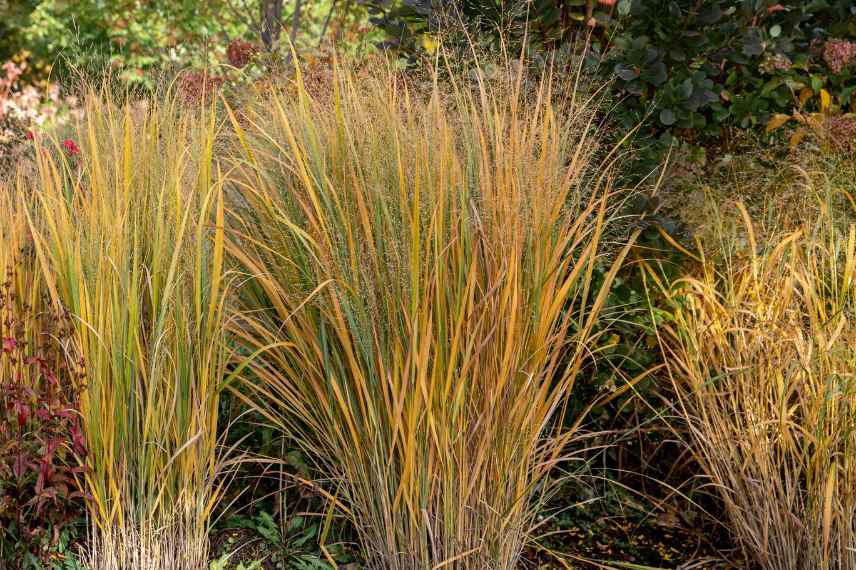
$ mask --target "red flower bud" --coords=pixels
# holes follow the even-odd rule
[[[75,155],[80,153],[81,151],[80,149],[72,139],[65,139],[62,143],[62,145],[66,151],[70,155]]]

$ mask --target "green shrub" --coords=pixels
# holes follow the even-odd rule
[[[856,45],[846,41],[856,37],[856,7],[851,0],[706,0],[640,0],[598,1],[480,2],[460,1],[450,6],[404,0],[392,3],[376,2],[374,21],[386,30],[394,44],[405,50],[432,49],[433,42],[419,40],[426,34],[452,35],[464,21],[470,38],[487,35],[497,40],[501,34],[511,47],[525,39],[535,56],[571,42],[576,35],[592,30],[588,62],[606,78],[615,80],[616,95],[622,99],[612,115],[626,129],[643,123],[643,133],[656,142],[655,149],[667,148],[676,134],[694,144],[716,142],[728,127],[747,128],[765,124],[776,114],[790,114],[794,108],[840,112],[854,111],[856,84]]]
[[[183,65],[207,63],[212,55],[225,49],[224,35],[228,38],[239,36],[247,31],[247,25],[230,14],[224,0],[204,2],[126,2],[118,0],[79,0],[72,2],[57,0],[43,0],[33,4],[32,9],[21,22],[22,47],[31,52],[35,60],[58,64],[62,71],[69,66],[86,71],[100,71],[108,65],[118,69],[123,79],[132,83],[148,82],[147,72],[165,65]]]
[[[851,1],[781,2],[750,0],[716,0],[703,3],[702,9],[695,9],[700,3],[687,0],[671,0],[661,9],[653,9],[653,4],[645,0],[631,0],[614,42],[604,53],[604,69],[615,76],[619,91],[628,97],[618,114],[626,126],[634,125],[651,113],[653,130],[667,130],[685,133],[699,140],[721,135],[722,126],[733,125],[744,128],[765,123],[773,113],[790,111],[796,105],[810,102],[819,107],[821,93],[824,89],[841,108],[853,109],[854,75],[852,66],[839,64],[828,57],[831,40],[856,35],[856,22]]]

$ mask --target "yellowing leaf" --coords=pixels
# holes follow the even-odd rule
[[[809,87],[803,87],[799,93],[799,100],[801,107],[812,97],[813,93],[812,89]]]
[[[821,111],[826,112],[829,108],[831,104],[831,97],[828,91],[824,89],[820,89],[821,105]]]
[[[766,128],[766,132],[769,133],[779,128],[785,124],[791,119],[791,115],[781,114],[775,114],[770,120],[767,124]]]
[[[823,542],[823,552],[824,560],[828,559],[828,551],[830,539],[830,533],[833,515],[833,497],[836,486],[836,472],[835,467],[832,467],[827,477],[823,501],[824,505],[823,510],[822,528]]]
[[[793,133],[789,140],[789,144],[791,148],[795,147],[805,138],[807,134],[807,130],[801,126]]]
[[[435,53],[438,46],[438,42],[432,35],[428,34],[424,34],[422,38],[422,42],[423,46],[428,53],[431,54]]]

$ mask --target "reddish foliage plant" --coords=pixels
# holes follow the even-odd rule
[[[79,365],[67,366],[62,344],[70,330],[68,315],[39,312],[19,300],[13,289],[14,278],[0,285],[0,424],[0,567],[18,568],[35,558],[45,562],[60,539],[60,532],[71,521],[83,515],[85,498],[77,485],[86,451],[77,405],[77,388],[83,380]]]
[[[209,100],[216,95],[218,91],[224,82],[224,78],[209,75],[207,71],[187,71],[181,75],[179,83],[179,94],[182,101],[189,105],[195,105],[206,99]]]
[[[253,43],[239,39],[233,39],[227,47],[227,59],[231,66],[242,68],[249,64],[258,51],[256,47]]]

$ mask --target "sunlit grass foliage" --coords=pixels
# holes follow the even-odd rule
[[[221,490],[218,481],[218,402],[226,359],[223,342],[225,310],[223,203],[222,182],[214,155],[215,123],[208,111],[186,111],[168,94],[147,104],[119,105],[109,94],[92,90],[86,95],[85,120],[75,128],[75,143],[37,152],[38,177],[19,183],[19,195],[32,195],[35,203],[30,219],[47,286],[56,302],[73,314],[76,348],[86,367],[80,405],[89,453],[85,481],[93,523],[93,551],[89,555],[93,568],[202,568],[206,563],[209,516]]]
[[[749,557],[765,569],[843,569],[856,567],[856,312],[854,273],[856,269],[856,227],[832,208],[833,202],[849,202],[823,185],[806,184],[802,190],[818,199],[818,216],[799,220],[795,230],[756,243],[753,225],[742,205],[742,229],[722,233],[724,247],[717,259],[703,258],[697,276],[683,279],[670,295],[675,306],[674,319],[662,332],[678,400],[677,409],[686,422],[689,445],[712,487],[724,503],[727,526]]]
[[[563,460],[581,417],[566,417],[568,402],[595,344],[595,328],[611,280],[622,256],[605,265],[599,253],[604,229],[613,215],[608,168],[591,163],[597,144],[591,103],[549,74],[533,79],[505,68],[488,81],[483,73],[451,74],[450,85],[414,85],[391,71],[353,73],[339,66],[326,96],[310,97],[300,81],[286,93],[272,89],[254,105],[231,114],[243,157],[235,163],[235,198],[228,249],[249,277],[241,292],[243,318],[233,332],[247,348],[245,397],[300,444],[334,481],[333,499],[356,525],[371,568],[514,568],[530,535],[540,501],[550,492],[547,474]],[[596,286],[592,275],[600,268],[607,278]]]

